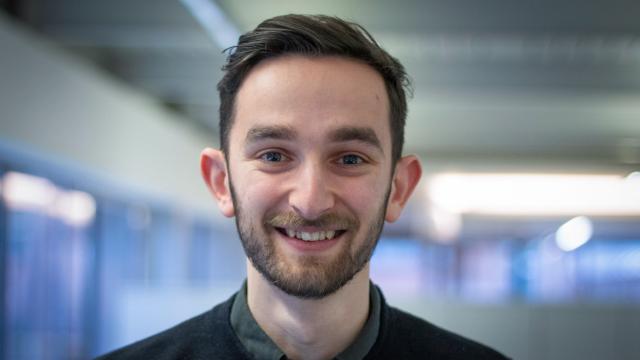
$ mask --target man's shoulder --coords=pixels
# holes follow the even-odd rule
[[[425,320],[393,307],[388,306],[384,315],[385,329],[380,340],[380,346],[376,358],[386,358],[393,355],[405,359],[417,358],[452,359],[498,360],[507,358],[495,350],[487,346],[437,326]]]
[[[140,359],[208,359],[212,358],[221,359],[227,358],[232,359],[242,358],[243,352],[242,347],[237,345],[237,338],[234,336],[227,319],[234,296],[206,312],[196,316],[162,332],[106,354],[99,357],[95,360]]]
[[[116,350],[97,358],[96,360],[135,359],[170,359],[181,358],[183,354],[190,353],[203,350],[201,344],[206,344],[211,335],[203,329],[210,328],[209,324],[214,325],[209,321],[212,317],[213,309],[209,311],[194,317],[179,324],[169,329]]]

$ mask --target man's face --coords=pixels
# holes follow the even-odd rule
[[[229,139],[228,160],[229,179],[237,225],[247,257],[259,272],[284,292],[298,297],[319,298],[335,292],[367,265],[383,226],[391,184],[392,170],[388,99],[383,80],[377,72],[363,63],[340,57],[311,58],[299,56],[286,56],[262,62],[251,71],[244,81],[236,97],[234,120]]]

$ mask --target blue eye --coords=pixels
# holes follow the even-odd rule
[[[344,165],[358,165],[363,163],[364,162],[363,158],[357,155],[351,154],[347,155],[345,155],[341,157],[341,163]]]
[[[273,151],[269,151],[261,155],[261,159],[268,162],[280,162],[282,161],[284,157],[281,153]]]

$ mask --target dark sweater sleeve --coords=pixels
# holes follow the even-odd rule
[[[166,360],[235,359],[252,359],[240,343],[232,329],[229,320],[230,309],[234,296],[225,302],[218,305],[211,310],[188,320],[160,333],[99,357],[95,360],[153,359]]]

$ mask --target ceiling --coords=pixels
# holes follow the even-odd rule
[[[360,23],[370,30],[383,46],[404,63],[413,80],[414,95],[410,103],[406,150],[419,154],[435,167],[465,170],[512,168],[580,171],[610,169],[628,171],[640,168],[640,20],[640,1],[418,1],[370,1],[364,0],[278,1],[220,0],[215,3],[223,15],[212,27],[228,20],[232,33],[246,32],[269,16],[288,13],[321,13],[338,16]],[[169,108],[186,115],[192,125],[213,133],[217,131],[217,83],[224,57],[221,51],[226,45],[205,28],[188,6],[189,0],[5,0],[0,2],[4,9],[62,47],[93,62],[109,73],[156,97]]]

